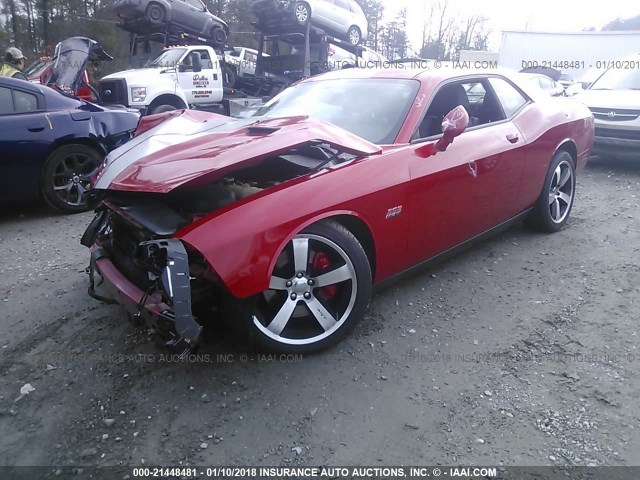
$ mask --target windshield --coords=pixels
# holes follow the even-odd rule
[[[605,72],[602,76],[595,81],[591,88],[593,90],[640,90],[640,69],[623,69],[611,68]]]
[[[407,115],[419,88],[419,82],[414,80],[384,79],[336,79],[306,82],[290,87],[274,98],[257,111],[254,116],[277,117],[304,115],[311,115],[332,123],[375,144],[389,144],[394,141]]]
[[[179,62],[186,50],[185,48],[171,48],[173,49],[166,50],[159,56],[153,60],[148,62],[145,67],[177,68]]]

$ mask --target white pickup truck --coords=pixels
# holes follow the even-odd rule
[[[160,55],[146,64],[145,68],[122,71],[101,78],[99,91],[102,104],[117,104],[140,110],[143,115],[159,113],[177,109],[190,108],[216,110],[220,108],[223,97],[223,80],[218,55],[211,46],[177,46],[164,49]]]

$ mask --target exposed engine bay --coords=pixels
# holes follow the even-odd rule
[[[91,278],[89,291],[92,296],[106,302],[96,291],[101,281],[95,279],[96,263],[99,258],[107,257],[126,278],[145,293],[137,307],[140,315],[149,295],[159,294],[169,309],[157,317],[154,328],[166,342],[173,344],[182,342],[197,343],[202,325],[200,319],[215,317],[215,306],[221,304],[224,293],[218,277],[198,251],[186,250],[182,242],[171,238],[179,229],[212,212],[290,180],[352,161],[357,156],[331,148],[329,144],[317,141],[308,143],[279,155],[269,156],[247,167],[233,171],[203,185],[188,184],[168,193],[131,192],[111,190],[95,190],[93,201],[101,203],[96,210],[97,215],[83,236],[82,244],[90,248],[96,243],[101,246],[92,252],[92,263],[89,270]]]
[[[280,155],[268,157],[254,165],[228,173],[221,178],[202,185],[189,185],[178,188],[167,194],[162,194],[113,191],[99,191],[95,193],[95,200],[107,202],[114,205],[133,222],[147,229],[158,237],[166,237],[173,234],[182,227],[207,214],[287,181],[348,162],[356,158],[355,156],[332,148],[329,144],[318,141],[305,144]]]

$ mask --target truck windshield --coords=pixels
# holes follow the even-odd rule
[[[163,51],[158,57],[146,63],[144,67],[152,68],[156,67],[165,68],[177,68],[179,62],[182,57],[187,50],[184,48],[174,48],[167,50]]]
[[[595,81],[590,90],[640,90],[640,69],[611,68]]]
[[[365,79],[331,79],[306,82],[290,87],[274,98],[257,111],[253,116],[270,117],[280,117],[304,115],[311,115],[332,123],[375,144],[389,144],[393,142],[404,122],[419,89],[419,81],[407,79],[392,79],[369,78]]]

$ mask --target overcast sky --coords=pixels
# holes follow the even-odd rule
[[[448,11],[457,12],[461,19],[473,14],[489,18],[489,24],[494,33],[491,38],[491,49],[498,51],[502,30],[576,31],[580,31],[588,27],[594,27],[598,30],[608,22],[619,17],[626,18],[640,14],[640,3],[636,0],[524,0],[448,0]],[[383,0],[385,5],[385,19],[392,18],[403,6],[407,6],[409,23],[408,32],[412,47],[419,51],[422,37],[422,26],[425,18],[424,9],[429,0]],[[438,0],[431,0],[435,4]]]

